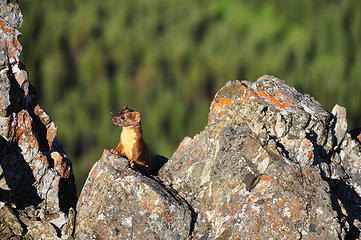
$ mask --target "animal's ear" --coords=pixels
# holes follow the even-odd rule
[[[121,109],[123,110],[128,109],[127,104]]]
[[[132,119],[136,122],[140,122],[141,119],[140,114],[139,112],[132,112],[130,113],[131,119]]]

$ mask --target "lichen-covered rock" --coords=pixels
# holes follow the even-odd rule
[[[159,172],[159,177],[165,184],[173,187],[194,209],[198,215],[193,234],[194,239],[354,239],[360,236],[360,165],[360,144],[345,131],[345,110],[336,106],[333,114],[325,111],[319,103],[311,97],[296,90],[288,85],[282,80],[269,76],[263,76],[255,82],[241,81],[228,82],[216,95],[210,107],[209,122],[205,130],[193,138],[185,138],[172,157]]]
[[[94,166],[81,193],[77,206],[76,239],[271,239],[356,239],[360,237],[361,197],[361,130],[347,132],[346,109],[336,105],[331,113],[325,111],[319,103],[310,96],[300,93],[282,80],[269,76],[264,76],[255,82],[237,81],[227,83],[216,95],[211,104],[208,127],[193,138],[186,137],[172,157],[159,171],[158,179],[144,175],[129,168],[128,161],[105,150],[102,157]]]
[[[93,167],[90,172],[79,198],[77,205],[77,210],[75,238],[80,240],[99,239],[187,239],[193,227],[193,215],[191,207],[171,189],[164,186],[154,178],[145,176],[138,172],[133,170],[128,167],[128,160],[119,157],[105,150],[101,158]]]
[[[0,235],[14,238],[22,236],[28,239],[67,239],[72,233],[69,229],[73,229],[74,211],[76,200],[76,195],[73,175],[70,161],[57,138],[57,129],[54,123],[46,113],[37,104],[35,92],[28,80],[28,75],[23,64],[18,61],[22,48],[18,40],[20,33],[16,28],[20,27],[23,20],[17,1],[6,1],[0,0],[0,43],[1,48],[0,55],[0,211],[4,214],[0,220],[0,225],[6,227],[0,228]]]

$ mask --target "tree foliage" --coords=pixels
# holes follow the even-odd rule
[[[22,60],[28,68],[31,83],[37,88],[40,95],[41,104],[54,119],[59,129],[60,138],[73,161],[79,189],[93,163],[99,158],[104,148],[113,148],[117,143],[120,130],[111,123],[111,112],[115,113],[125,104],[141,112],[145,137],[154,152],[170,157],[182,139],[187,135],[192,136],[205,127],[209,105],[216,91],[229,80],[241,79],[254,80],[264,74],[270,74],[286,80],[297,89],[311,94],[329,110],[337,103],[347,108],[350,127],[360,127],[361,111],[361,48],[359,44],[361,37],[361,2],[349,0],[342,1],[310,0],[299,1],[271,0],[238,1],[234,0],[191,1],[161,0],[112,0],[102,1],[68,0],[36,1],[25,0],[19,2],[25,17],[21,40],[23,47]]]

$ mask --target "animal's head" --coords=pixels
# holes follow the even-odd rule
[[[130,127],[135,126],[140,123],[141,118],[139,112],[137,112],[133,110],[128,108],[126,104],[119,113],[112,117],[112,122],[116,125],[124,127]]]

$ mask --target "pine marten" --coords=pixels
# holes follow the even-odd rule
[[[140,113],[129,109],[126,104],[119,113],[112,117],[112,121],[114,124],[122,127],[122,131],[120,135],[120,139],[116,149],[111,149],[111,152],[118,155],[125,156],[129,161],[131,168],[133,168],[149,172],[150,164],[150,156],[147,145],[144,141],[141,126],[141,120]]]

